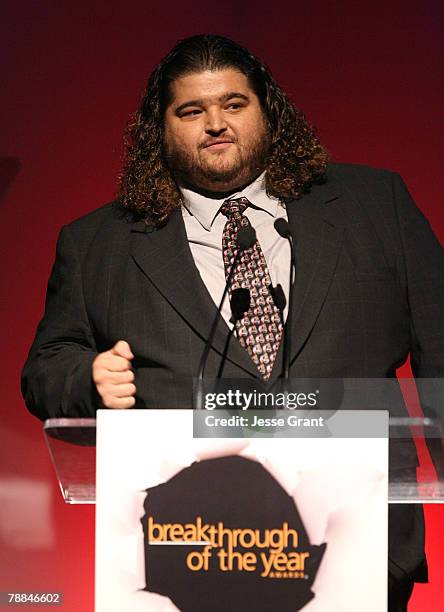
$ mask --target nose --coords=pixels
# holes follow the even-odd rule
[[[206,121],[205,130],[207,134],[214,135],[218,135],[222,134],[226,131],[227,127],[226,121],[223,115],[223,110],[212,108],[214,109],[208,109],[206,116]]]

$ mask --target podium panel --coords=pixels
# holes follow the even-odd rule
[[[268,423],[253,423],[255,412],[248,415],[249,422],[238,422],[233,437],[214,437],[206,420],[211,414],[184,410],[102,411],[97,414],[96,612],[132,610],[199,612],[236,610],[260,612],[269,610],[314,612],[349,611],[373,612],[386,610],[387,568],[388,415],[382,411],[360,412],[353,424],[364,423],[361,435],[337,437],[340,412],[328,422],[329,436],[315,434],[311,437],[265,437]],[[226,420],[237,414],[219,411],[216,418]],[[353,421],[354,413],[346,412],[344,423]],[[273,425],[284,430],[286,423]]]

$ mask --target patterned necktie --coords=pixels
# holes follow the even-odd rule
[[[251,300],[250,308],[242,319],[236,322],[236,329],[239,342],[246,349],[259,371],[264,380],[268,380],[271,374],[282,337],[283,327],[280,311],[275,304],[271,291],[271,279],[263,252],[257,240],[251,248],[243,250],[236,266],[229,289],[229,296],[237,288],[249,288]],[[227,218],[222,237],[222,246],[226,280],[229,275],[237,254],[237,233],[240,227],[245,227],[251,225],[248,219],[243,213],[250,203],[247,198],[227,199],[219,210]]]

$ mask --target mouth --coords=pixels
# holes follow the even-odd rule
[[[213,141],[208,143],[203,146],[204,149],[215,150],[219,150],[227,148],[234,143],[233,142],[232,140],[220,140],[218,141]]]

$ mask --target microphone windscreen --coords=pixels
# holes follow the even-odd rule
[[[245,288],[238,288],[232,291],[230,302],[233,320],[236,321],[241,320],[250,307],[250,291]]]
[[[274,226],[276,230],[280,235],[280,236],[284,238],[288,238],[292,237],[292,235],[291,228],[289,224],[286,220],[282,218],[278,218],[274,223]]]
[[[252,247],[256,241],[256,233],[254,229],[251,225],[250,225],[239,228],[237,235],[237,240],[238,246],[240,250],[244,250],[248,249]]]
[[[282,312],[284,311],[286,304],[286,298],[282,287],[281,284],[277,284],[276,288],[272,286],[270,288],[273,298],[274,301],[279,310]]]

